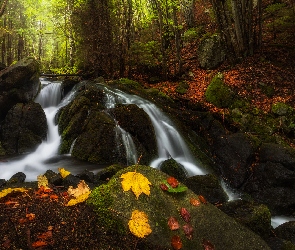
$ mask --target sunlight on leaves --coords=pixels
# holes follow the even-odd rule
[[[63,178],[65,178],[71,173],[63,168],[58,168],[59,171],[62,177]]]
[[[150,194],[150,186],[148,185],[151,185],[150,181],[144,176],[142,174],[135,172],[128,172],[126,173],[121,175],[122,180],[123,179],[121,183],[124,191],[127,191],[131,189],[132,191],[135,195],[137,199],[141,193],[143,193],[149,196]]]
[[[151,233],[152,231],[149,224],[148,223],[148,216],[143,212],[138,210],[134,210],[132,213],[131,219],[129,220],[128,225],[131,232],[131,233],[140,238],[143,238]]]
[[[49,188],[48,185],[48,180],[46,176],[44,175],[38,175],[37,178],[38,183],[38,187],[39,189],[42,185],[44,188]]]
[[[28,189],[20,188],[9,188],[2,190],[0,193],[0,198],[2,198],[9,194],[13,192],[26,192],[27,190]]]

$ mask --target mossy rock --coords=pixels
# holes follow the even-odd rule
[[[0,142],[0,156],[2,156],[6,155],[6,151],[5,150],[2,146],[1,140]]]
[[[189,86],[187,82],[185,81],[181,81],[183,82],[180,82],[176,88],[176,92],[179,94],[183,95],[184,94],[188,91]]]
[[[170,158],[161,163],[160,168],[160,170],[169,175],[172,176],[181,181],[184,181],[187,177],[188,174],[183,165],[182,165],[176,161],[172,158]]]
[[[165,173],[147,166],[140,166],[136,165],[123,169],[113,176],[107,184],[98,187],[93,190],[87,202],[93,205],[101,222],[103,223],[107,231],[114,230],[126,235],[129,231],[128,223],[134,210],[138,210],[144,212],[148,217],[148,223],[153,231],[141,240],[162,248],[171,249],[171,240],[174,235],[178,235],[182,242],[182,249],[186,250],[197,249],[204,249],[202,243],[205,239],[215,246],[215,249],[233,249],[238,250],[269,249],[268,245],[257,235],[231,218],[214,206],[208,203],[201,203],[197,206],[193,206],[190,202],[191,198],[199,200],[198,196],[189,189],[181,193],[170,193],[161,189],[160,184],[168,177]],[[132,191],[123,191],[120,177],[124,173],[135,171],[143,175],[151,182],[150,191],[150,195],[142,194],[137,199]],[[180,228],[174,231],[170,230],[167,222],[171,216],[175,217],[180,224]],[[189,223],[193,229],[192,238],[188,239],[184,233],[183,226]],[[186,208],[190,215],[190,219],[186,223],[180,214],[180,208]]]
[[[290,106],[284,103],[279,102],[274,104],[273,104],[271,108],[272,113],[279,116],[283,116],[292,114],[294,111],[294,109]]]
[[[211,81],[205,93],[206,100],[211,103],[217,107],[222,108],[227,108],[231,106],[233,104],[235,96],[234,92],[229,87],[224,84],[222,74],[218,73]]]

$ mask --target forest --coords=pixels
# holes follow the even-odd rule
[[[254,0],[219,1],[213,0],[139,0],[58,0],[50,1],[44,0],[30,1],[18,0],[14,1],[2,0],[0,13],[1,17],[0,38],[1,44],[1,61],[4,65],[8,66],[26,56],[33,56],[41,62],[42,71],[48,73],[76,73],[81,71],[89,73],[95,76],[107,76],[108,78],[131,77],[150,74],[159,76],[163,79],[178,77],[189,70],[187,64],[190,59],[195,57],[194,50],[202,40],[217,33],[221,34],[226,50],[226,60],[232,64],[239,62],[245,58],[261,51],[263,47],[275,44],[282,46],[290,46],[294,40],[295,9],[293,0],[274,0],[270,1]]]

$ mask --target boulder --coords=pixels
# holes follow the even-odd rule
[[[184,166],[179,163],[172,158],[171,158],[164,161],[160,164],[160,170],[165,173],[175,178],[180,181],[184,181],[187,177],[188,174]]]
[[[15,64],[5,69],[0,72],[0,120],[4,119],[8,111],[17,103],[26,103],[33,100],[37,94],[39,90],[40,86],[39,75],[39,63],[33,58],[26,58],[21,60]]]
[[[172,249],[172,245],[179,247],[174,249],[180,249],[180,244],[182,245],[181,249],[186,250],[197,249],[216,249],[233,249],[237,250],[270,249],[262,238],[228,216],[210,203],[202,203],[199,199],[197,195],[188,189],[181,193],[170,193],[161,189],[160,184],[168,177],[165,173],[147,166],[137,165],[123,169],[111,178],[109,182],[94,189],[91,194],[87,202],[93,205],[99,220],[104,226],[105,230],[110,233],[114,230],[127,237],[130,233],[130,228],[135,218],[130,218],[135,211],[143,212],[147,216],[146,220],[139,220],[138,223],[146,222],[150,228],[149,233],[143,235],[143,241],[147,243],[150,247],[149,249]],[[126,173],[135,171],[148,179],[150,183],[150,194],[141,193],[137,199],[135,195],[131,190],[124,191],[121,182],[122,180],[121,175]],[[167,222],[173,217],[179,223],[179,228],[175,227],[172,231]],[[146,224],[137,226],[138,233],[144,232]],[[134,221],[135,225],[135,232],[137,223]]]
[[[42,108],[38,103],[31,102],[26,104],[20,103],[16,104],[8,113],[6,116],[2,126],[1,135],[2,145],[5,150],[7,154],[21,154],[26,153],[33,152],[40,143],[46,138],[47,134],[47,125],[46,116]]]
[[[201,67],[205,69],[213,69],[220,65],[225,59],[226,53],[223,45],[220,36],[215,34],[215,35],[206,38],[202,40],[198,48],[197,52],[198,60],[199,62]]]
[[[295,245],[295,221],[290,221],[285,223],[284,223],[276,228],[275,229],[274,231],[277,236],[285,240],[287,240],[291,242]]]

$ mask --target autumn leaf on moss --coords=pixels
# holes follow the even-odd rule
[[[59,171],[62,177],[63,178],[65,178],[71,173],[63,168],[58,168]]]
[[[188,189],[185,185],[178,183],[177,186],[173,185],[175,184],[172,185],[176,187],[174,187],[172,187],[168,182],[168,180],[163,180],[163,182],[160,186],[162,190],[167,191],[173,193],[177,193],[184,192]]]
[[[148,185],[151,185],[150,181],[143,175],[139,173],[135,172],[128,172],[126,173],[121,175],[121,178],[123,178],[122,182],[121,182],[123,190],[126,191],[130,190],[130,188],[135,195],[137,199],[141,193],[143,193],[149,196],[150,194],[150,186]]]
[[[20,188],[9,188],[2,190],[0,193],[0,198],[2,198],[9,194],[13,192],[26,192],[27,190],[28,189]]]
[[[140,238],[143,238],[151,233],[152,231],[149,224],[148,223],[148,216],[143,212],[138,210],[134,210],[132,213],[131,218],[128,223],[129,228],[131,232],[131,233]]]
[[[84,202],[89,196],[91,192],[90,188],[88,186],[85,182],[84,180],[81,180],[75,189],[71,186],[68,189],[68,193],[69,195],[75,197],[69,201],[66,206],[72,206],[77,204],[80,203]]]
[[[38,175],[37,178],[38,184],[38,188],[40,188],[42,186],[47,189],[49,188],[48,185],[48,180],[46,176],[44,175]]]

